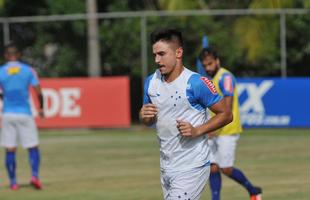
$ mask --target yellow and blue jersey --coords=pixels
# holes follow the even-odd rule
[[[39,81],[35,71],[28,65],[18,61],[8,62],[2,66],[1,65],[0,72],[0,86],[2,90],[3,96],[3,113],[16,113],[21,114],[32,115],[29,100],[29,87],[38,85]]]
[[[217,91],[220,95],[224,97],[228,96],[232,96],[233,98],[232,112],[233,114],[233,121],[229,124],[218,130],[218,134],[221,135],[229,135],[239,133],[243,132],[242,131],[242,127],[240,117],[239,109],[238,94],[235,77],[234,78],[233,74],[224,68],[220,68],[216,74],[213,78],[212,81]]]

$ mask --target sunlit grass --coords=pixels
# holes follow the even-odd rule
[[[30,171],[28,164],[28,156],[26,151],[20,148],[18,152],[18,180],[22,187],[17,191],[10,191],[8,187],[8,181],[4,165],[0,166],[1,185],[0,190],[0,199],[11,200],[31,200],[35,199],[46,200],[52,199],[61,200],[96,200],[100,199],[111,200],[158,200],[162,198],[159,176],[159,161],[158,144],[154,130],[136,128],[128,130],[74,130],[40,131],[42,157],[41,176],[44,187],[44,191],[36,191],[28,186]],[[308,200],[310,195],[310,169],[309,149],[310,143],[310,129],[249,129],[240,137],[236,161],[236,166],[244,172],[254,184],[264,187],[264,200]],[[248,199],[247,193],[240,185],[225,177],[223,179],[222,200],[233,200]],[[210,199],[208,186],[201,199]],[[2,161],[5,156],[1,156]]]

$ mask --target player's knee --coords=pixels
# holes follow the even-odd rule
[[[211,173],[215,173],[219,172],[219,166],[216,164],[211,164]]]
[[[6,152],[16,152],[17,148],[15,147],[9,147],[11,148],[6,148]]]
[[[26,148],[29,150],[34,149],[38,149],[38,146],[34,146]]]
[[[225,168],[221,168],[222,173],[223,173],[228,176],[231,176],[233,168],[232,167],[229,167]]]

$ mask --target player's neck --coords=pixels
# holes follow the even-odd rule
[[[173,81],[178,78],[184,69],[183,63],[181,63],[177,64],[177,65],[172,72],[164,76],[164,80],[168,83],[169,83]]]
[[[7,59],[7,62],[17,62],[19,60],[16,58],[10,58],[12,59]]]
[[[220,65],[216,70],[212,78],[214,78],[220,70],[221,69]]]

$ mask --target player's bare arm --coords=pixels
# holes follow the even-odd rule
[[[140,119],[142,122],[144,124],[148,126],[149,126],[155,123],[156,122],[157,112],[158,112],[156,106],[153,104],[146,104],[144,105],[143,105],[140,111],[139,115]]]
[[[188,137],[197,137],[206,134],[210,133],[228,124],[233,120],[233,116],[231,110],[227,109],[226,108],[224,99],[221,100],[210,107],[209,108],[215,115],[204,124],[201,125],[197,127],[193,127],[189,122],[186,122],[181,120],[177,120],[177,127],[179,130],[181,135]]]
[[[40,85],[36,85],[35,87],[34,85],[34,89],[37,95],[37,96],[39,103],[38,113],[41,118],[44,118],[44,112],[43,108],[44,106],[44,102],[42,90]]]
[[[232,112],[233,102],[233,96],[226,96],[223,98],[225,102],[226,108],[228,111]]]
[[[232,112],[233,100],[233,96],[226,96],[222,99],[224,99],[225,105],[228,112]],[[218,131],[216,130],[208,133],[208,138],[212,138],[217,136],[218,135]]]

